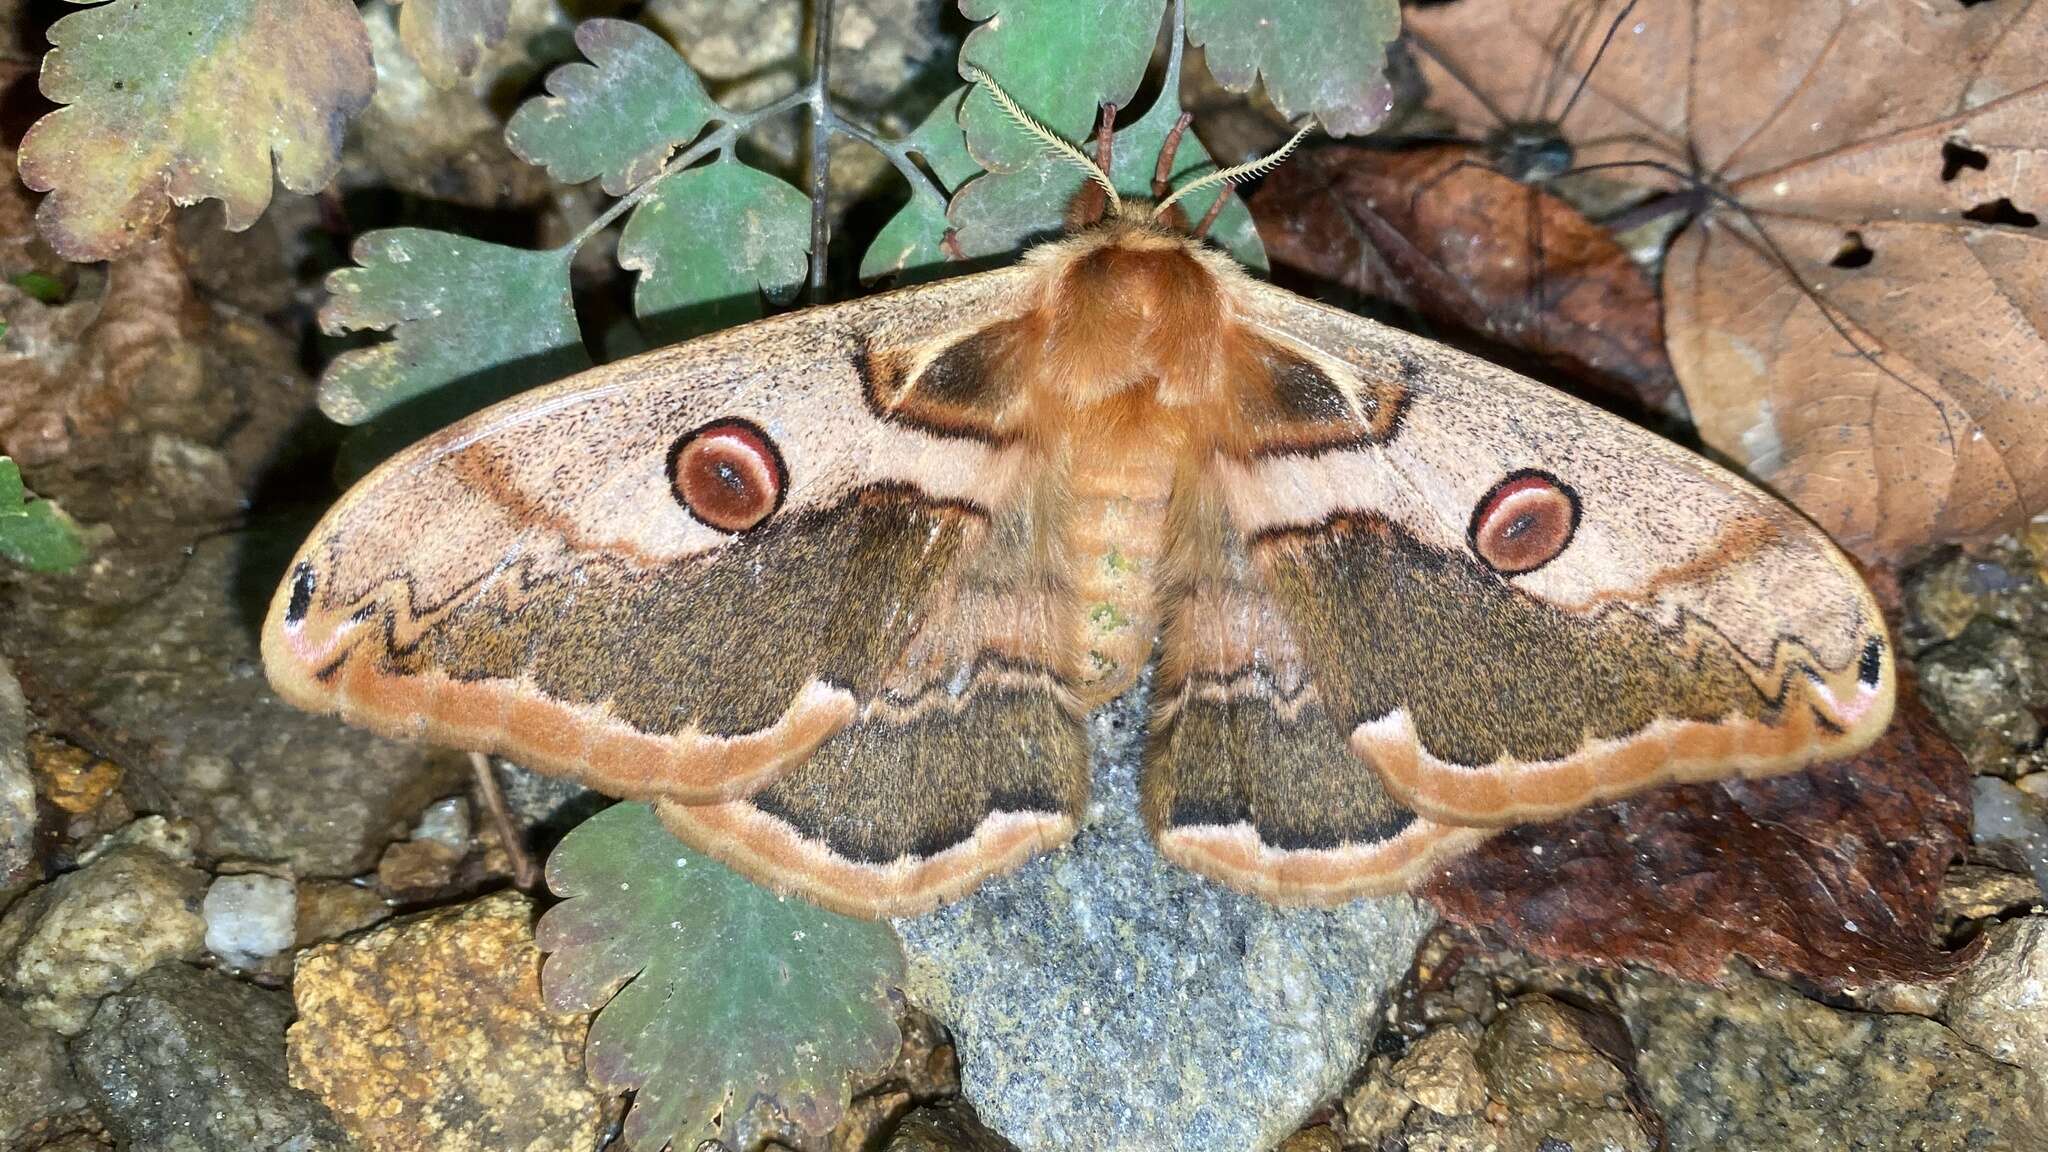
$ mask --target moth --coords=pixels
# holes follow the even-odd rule
[[[1889,723],[1896,671],[1880,614],[1853,568],[1813,525],[1735,476],[1626,422],[1483,361],[1259,282],[1189,228],[1180,201],[1259,166],[1219,172],[1167,194],[1172,137],[1150,203],[1119,198],[1109,180],[1107,128],[1092,161],[993,94],[1090,177],[1069,232],[1009,267],[764,320],[586,372],[479,413],[406,450],[356,485],[322,520],[287,572],[262,629],[265,668],[284,698],[387,734],[496,753],[654,806],[676,836],[760,882],[855,916],[915,915],[1074,837],[1089,794],[1088,711],[1128,690],[1157,650],[1141,804],[1159,850],[1174,863],[1275,901],[1327,903],[1399,889],[1496,830],[1667,782],[1774,773],[1862,749]]]

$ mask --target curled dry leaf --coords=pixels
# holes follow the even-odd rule
[[[2048,506],[2048,241],[2036,214],[2048,208],[2048,5],[2014,3],[1874,4],[1843,0],[1738,0],[1702,6],[1683,0],[1641,0],[1618,27],[1619,0],[1460,1],[1412,9],[1409,24],[1434,103],[1477,137],[1513,121],[1559,116],[1612,26],[1616,36],[1561,125],[1581,164],[1632,164],[1614,171],[1667,187],[1693,185],[1698,214],[1672,244],[1663,276],[1668,348],[1704,440],[1771,485],[1865,558],[1900,558],[1939,542],[1992,536]]]
[[[1886,736],[1859,757],[1779,778],[1674,787],[1551,823],[1514,828],[1443,870],[1424,892],[1452,921],[1494,929],[1515,946],[1549,958],[1614,966],[1638,962],[1692,981],[1718,981],[1729,956],[1741,954],[1771,973],[1797,975],[1829,990],[1947,977],[1968,963],[1974,951],[1944,952],[1931,943],[1943,873],[1966,841],[1970,824],[1968,768],[1934,723],[1910,682],[1901,682],[1897,719]]]
[[[1664,353],[1660,306],[1649,278],[1612,237],[1558,197],[1493,171],[1466,145],[1446,145],[1397,150],[1344,146],[1315,149],[1274,171],[1251,201],[1253,213],[1273,262],[1409,310],[1431,321],[1526,355],[1607,396],[1653,412],[1669,409],[1677,386]]]

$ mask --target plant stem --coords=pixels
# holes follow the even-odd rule
[[[830,233],[829,204],[829,144],[832,133],[847,135],[879,151],[912,187],[913,195],[931,197],[943,205],[949,196],[912,159],[908,142],[889,140],[870,127],[845,116],[832,106],[829,94],[829,40],[833,0],[814,0],[812,31],[812,65],[810,78],[801,89],[754,111],[731,114],[715,130],[663,165],[660,171],[612,203],[561,247],[573,252],[648,197],[665,180],[715,152],[730,150],[738,138],[758,123],[800,106],[809,109],[810,138],[807,159],[807,179],[811,210],[811,256],[807,292],[812,303],[823,302]]]
[[[692,147],[663,165],[659,172],[614,202],[561,247],[570,250],[577,249],[643,200],[668,178],[714,152],[729,148],[737,138],[756,123],[808,103],[809,92],[799,91],[754,111],[734,115]]]
[[[811,216],[809,299],[814,304],[823,302],[826,288],[826,269],[830,235],[829,204],[829,148],[833,117],[829,95],[829,62],[833,0],[813,0],[813,11],[811,76],[809,84],[810,128],[808,176]]]

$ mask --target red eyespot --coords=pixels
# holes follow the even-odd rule
[[[1493,570],[1509,576],[1531,572],[1550,562],[1570,544],[1580,520],[1580,502],[1575,492],[1552,475],[1537,470],[1519,470],[1500,481],[1477,503],[1468,528],[1468,541],[1474,553]]]
[[[699,521],[721,532],[741,533],[759,526],[780,507],[786,488],[786,468],[772,440],[760,428],[745,420],[725,419],[706,424],[680,438],[669,455],[669,477],[674,497]]]

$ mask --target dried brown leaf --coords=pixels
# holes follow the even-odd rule
[[[1589,6],[1577,0],[1464,1],[1411,9],[1408,22],[1435,105],[1476,136],[1516,121],[1559,116],[1611,25],[1617,34],[1561,125],[1581,164],[1639,164],[1613,172],[1667,187],[1702,180],[1704,209],[1677,237],[1666,260],[1664,295],[1670,355],[1704,440],[1786,496],[1864,558],[1901,558],[1943,541],[1979,539],[2007,529],[2048,505],[2048,242],[2036,214],[2048,210],[2048,6],[2033,4],[1860,4],[1852,0],[1738,0],[1702,6],[1686,0],[1641,0],[1618,27],[1619,0]]]
[[[1476,150],[1459,144],[1397,150],[1336,145],[1304,154],[1270,175],[1250,204],[1272,261],[1368,297],[1384,299],[1445,327],[1461,330],[1538,361],[1599,392],[1651,411],[1666,410],[1677,385],[1665,356],[1660,306],[1650,280],[1615,240],[1567,203],[1540,187],[1519,183],[1485,166]]]
[[[1970,819],[1968,767],[1935,725],[1910,683],[1902,683],[1897,721],[1883,739],[1859,757],[1774,779],[1680,786],[1575,815],[1565,821],[1515,828],[1446,868],[1424,893],[1451,920],[1496,931],[1517,947],[1549,958],[1612,966],[1637,962],[1691,980],[1718,982],[1731,955],[1744,956],[1773,974],[1798,976],[1829,990],[1947,977],[1969,961],[1972,951],[1944,952],[1934,945],[1936,907],[1946,867],[1967,840]]]

